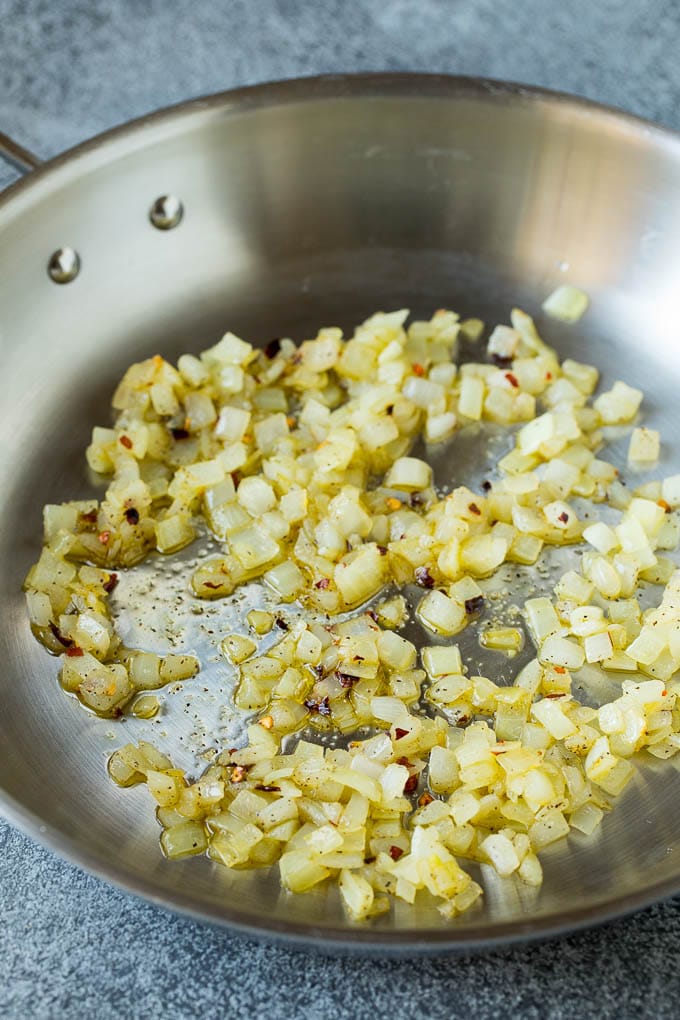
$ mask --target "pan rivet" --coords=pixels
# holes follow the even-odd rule
[[[76,251],[70,247],[63,247],[56,250],[49,259],[47,268],[48,274],[53,281],[59,284],[65,284],[74,280],[77,276],[80,270],[80,259]]]
[[[182,218],[183,214],[183,206],[180,200],[176,196],[169,194],[158,197],[153,204],[150,211],[149,216],[150,221],[157,229],[164,230],[169,230],[178,225]]]

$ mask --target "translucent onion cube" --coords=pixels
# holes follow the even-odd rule
[[[560,810],[556,809],[547,809],[529,828],[529,836],[533,850],[538,850],[566,836],[569,831],[569,824]]]
[[[467,375],[462,379],[458,404],[458,410],[461,415],[467,418],[477,421],[481,420],[485,389],[484,380],[472,376]]]
[[[654,463],[658,460],[660,452],[660,435],[658,431],[652,429],[642,428],[635,428],[631,435],[628,452],[628,459],[631,463],[648,464]]]
[[[467,622],[467,617],[464,607],[460,605],[443,593],[435,589],[429,592],[421,599],[416,612],[418,618],[427,628],[436,633],[448,636],[456,634],[463,629]]]
[[[220,647],[224,655],[228,657],[234,664],[239,664],[247,659],[256,651],[257,647],[254,641],[247,637],[237,634],[233,634],[224,638],[221,643]]]
[[[576,732],[576,727],[564,712],[561,701],[544,699],[533,704],[531,710],[532,716],[545,727],[554,739],[560,740]]]
[[[386,487],[409,492],[415,492],[429,487],[432,480],[432,469],[427,463],[417,458],[409,457],[401,457],[394,462],[387,475],[384,483]]]
[[[568,323],[573,323],[579,320],[585,312],[588,306],[588,296],[582,291],[572,285],[564,284],[557,287],[544,302],[542,307],[546,313],[555,318]]]
[[[663,633],[659,633],[652,627],[644,627],[639,635],[625,650],[627,655],[632,659],[642,665],[649,665],[655,661],[666,648],[667,640]]]
[[[443,646],[445,645],[425,646],[421,652],[422,661],[425,669],[430,677],[437,677],[449,674],[462,674],[462,660],[458,645]]]
[[[203,362],[208,365],[216,364],[243,365],[251,361],[255,354],[252,345],[242,340],[231,332],[227,332],[217,344],[203,353],[202,358]]]
[[[520,335],[516,329],[503,325],[498,325],[493,330],[489,338],[487,345],[487,352],[491,355],[496,355],[502,358],[506,358],[513,359],[517,352],[521,339]]]
[[[505,877],[511,874],[519,868],[520,862],[513,844],[506,836],[500,833],[495,833],[486,837],[479,845],[480,850],[492,864],[499,875]]]
[[[436,745],[431,751],[429,758],[429,782],[433,791],[440,793],[451,792],[458,784],[459,773],[457,760],[453,751]]]
[[[530,454],[537,452],[543,444],[552,439],[556,433],[556,420],[554,415],[549,412],[534,419],[522,427],[519,432],[517,438],[518,447],[521,453]]]
[[[384,583],[385,570],[384,559],[376,544],[368,543],[360,547],[350,560],[339,562],[334,571],[335,582],[343,599],[348,605],[355,604],[365,601],[380,590]]]
[[[204,853],[207,848],[208,842],[204,828],[201,823],[189,820],[169,827],[163,830],[160,840],[163,851],[169,859],[176,860],[188,856]]]
[[[573,634],[577,636],[584,637],[606,631],[608,625],[602,609],[596,606],[588,606],[584,607],[578,607],[571,612],[570,617],[570,627]]]
[[[272,509],[276,504],[276,497],[272,487],[266,480],[255,476],[249,476],[241,480],[236,494],[238,501],[248,512],[253,517],[257,517]]]
[[[594,559],[589,570],[589,574],[590,578],[599,592],[606,598],[615,598],[621,594],[621,579],[614,566],[607,560],[604,557],[600,556]]]
[[[643,392],[630,386],[618,380],[610,390],[600,395],[594,402],[593,406],[600,416],[603,424],[608,425],[623,424],[633,419],[637,413],[643,398]]]
[[[378,635],[377,644],[378,652],[381,662],[391,670],[400,671],[411,669],[416,661],[417,650],[412,643],[391,631],[383,631]]]
[[[586,661],[590,663],[599,662],[609,659],[613,653],[613,648],[611,639],[607,631],[591,635],[585,638],[584,642],[584,646]]]
[[[263,580],[285,601],[294,599],[303,589],[306,583],[304,575],[297,565],[291,560],[286,560],[266,572],[263,576]]]
[[[232,551],[244,568],[253,569],[263,565],[273,559],[280,554],[279,544],[262,528],[255,524],[231,535],[229,540]]]
[[[174,514],[156,522],[156,547],[158,551],[166,555],[177,551],[193,542],[196,537],[196,533],[189,515],[182,513]]]
[[[618,547],[619,543],[618,539],[613,529],[603,522],[597,522],[594,524],[590,525],[583,530],[583,538],[587,542],[600,553],[606,554]]]
[[[580,806],[570,817],[570,826],[587,835],[591,835],[600,824],[604,816],[604,812],[596,805],[592,803],[587,803]]]
[[[569,504],[561,500],[557,500],[546,504],[543,508],[543,512],[547,520],[550,525],[561,530],[565,530],[573,525],[578,519],[574,510]]]
[[[520,650],[522,646],[522,633],[516,628],[504,628],[490,627],[483,630],[479,636],[479,642],[484,647],[507,652],[512,653]]]
[[[160,670],[160,679],[163,685],[181,680],[190,678],[196,675],[200,669],[200,663],[196,656],[178,653],[171,653],[164,656],[161,661]]]
[[[561,628],[561,623],[550,600],[544,596],[525,601],[524,607],[525,617],[535,644],[540,644],[548,637],[559,632]]]
[[[662,498],[674,509],[680,507],[680,473],[664,479],[662,486]]]
[[[585,771],[588,778],[595,782],[601,782],[613,769],[616,765],[618,760],[611,752],[608,737],[605,735],[595,741],[586,758],[585,763]]]
[[[251,412],[247,410],[231,406],[227,406],[221,410],[215,427],[215,435],[219,438],[231,442],[237,442],[242,440],[250,425],[251,416]]]
[[[508,541],[503,538],[491,534],[473,536],[463,543],[460,553],[460,560],[462,568],[475,576],[482,577],[491,573],[504,561],[508,551]]]
[[[342,869],[338,883],[343,903],[350,916],[355,920],[362,920],[368,916],[373,905],[375,895],[373,888],[365,878],[348,869]]]
[[[571,670],[578,670],[584,665],[585,655],[582,646],[572,639],[558,636],[552,636],[547,638],[539,650],[538,658],[541,663],[561,666]]]

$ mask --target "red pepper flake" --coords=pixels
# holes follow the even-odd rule
[[[270,360],[276,357],[281,348],[281,340],[278,338],[274,338],[268,343],[264,349],[265,356]]]
[[[250,766],[244,766],[238,765],[233,768],[231,775],[231,782],[235,784],[243,782],[246,779]]]
[[[255,790],[266,792],[280,792],[280,787],[273,785],[256,784]]]
[[[545,378],[549,381],[552,380],[553,377],[551,372],[546,372]]]
[[[172,435],[175,440],[179,440],[188,439],[190,432],[185,428],[181,428],[172,428],[171,431]]]
[[[327,717],[331,715],[331,710],[328,696],[326,696],[320,700],[309,699],[304,702],[305,707],[311,712]]]
[[[331,580],[327,577],[323,577],[316,582],[315,581],[314,587],[317,589],[324,590],[328,589]]]
[[[74,643],[72,640],[64,636],[56,625],[52,622],[49,623],[49,628],[54,637],[66,648],[70,648]]]
[[[379,618],[378,619],[378,615],[376,611],[372,609],[368,610],[366,614],[372,620],[377,623]]]
[[[80,657],[84,655],[83,649],[75,645],[66,648],[65,654],[69,657]]]
[[[130,507],[125,510],[125,517],[128,523],[132,525],[138,524],[140,519],[140,515],[137,509],[133,507]]]
[[[395,760],[397,764],[402,765],[410,769],[414,766],[407,756],[401,756]]]
[[[409,777],[405,783],[404,788],[404,793],[409,794],[413,793],[417,788],[419,779],[417,774],[414,774]]]
[[[546,700],[560,699],[566,696],[561,692],[556,692],[554,693],[549,693],[544,696]]]
[[[558,520],[565,524],[567,523],[569,519],[569,515],[565,512],[564,511],[559,515]]]
[[[388,551],[387,547],[379,545],[378,544],[377,548],[380,555],[383,556],[387,555]]]
[[[657,500],[657,505],[663,509],[666,514],[670,514],[672,509],[669,503],[664,499]]]
[[[468,506],[468,510],[473,514],[477,516],[481,515],[481,511],[477,504],[472,501]]]
[[[204,581],[203,586],[211,590],[220,590],[223,586],[224,582],[218,582]]]
[[[133,443],[131,439],[126,435],[121,435],[119,439],[120,444],[127,449],[132,449]]]
[[[561,666],[554,666],[553,668],[555,673],[561,674],[565,674],[567,671],[565,667]]]
[[[97,520],[98,515],[96,510],[87,512],[83,512],[79,514],[79,522],[87,524],[95,524]]]
[[[510,372],[506,372],[505,377],[511,385],[515,388],[519,388],[519,382],[514,374]]]
[[[110,531],[102,531],[98,536],[98,540],[102,545],[106,545],[109,541],[110,537]]]
[[[335,674],[343,688],[350,689],[359,681],[359,677],[337,671]]]
[[[119,582],[119,578],[116,573],[112,573],[104,583],[102,588],[110,595],[116,587]]]
[[[466,615],[472,615],[481,611],[484,607],[485,601],[483,595],[478,595],[465,600],[464,604]]]
[[[408,729],[404,729],[396,726],[395,731],[395,740],[399,740],[408,735],[410,731]]]
[[[413,373],[417,376],[421,377],[425,375],[425,370],[423,366],[418,363],[414,363],[412,366]]]
[[[665,697],[666,697],[668,693],[665,689],[662,693],[662,696]]]
[[[416,583],[420,586],[427,589],[433,589],[435,582],[427,566],[415,567],[414,575]]]
[[[396,845],[392,845],[389,849],[389,855],[393,861],[397,861],[402,857],[404,853],[403,849]]]
[[[434,799],[431,794],[425,790],[418,800],[418,804],[420,807],[424,807],[432,803]]]

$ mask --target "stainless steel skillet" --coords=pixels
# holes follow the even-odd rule
[[[157,830],[143,790],[119,791],[104,776],[105,755],[129,737],[126,723],[112,725],[88,715],[58,689],[54,666],[28,632],[20,585],[39,547],[42,504],[91,492],[82,454],[93,424],[106,421],[112,386],[129,362],[159,352],[170,358],[212,344],[227,327],[260,343],[285,333],[301,339],[321,324],[351,325],[377,308],[408,307],[421,314],[443,305],[501,322],[515,303],[532,313],[560,353],[598,363],[606,382],[621,376],[647,391],[647,421],[675,440],[680,427],[680,138],[630,116],[567,97],[489,81],[410,75],[321,78],[263,86],[195,101],[109,133],[38,169],[0,198],[0,342],[5,395],[0,402],[0,559],[3,588],[0,643],[0,805],[8,818],[40,840],[101,876],[159,903],[239,929],[322,946],[349,946],[403,953],[474,947],[563,931],[622,913],[680,890],[680,778],[673,764],[643,772],[593,841],[570,839],[545,856],[546,882],[538,896],[502,882],[488,888],[483,910],[445,924],[434,911],[402,909],[366,928],[348,925],[332,892],[294,898],[279,894],[276,875],[225,872],[202,859],[168,864],[157,851]],[[592,308],[577,329],[543,321],[539,305],[557,283],[569,281],[589,291]],[[459,475],[482,456],[470,443],[437,469]],[[663,472],[680,471],[680,454],[667,444]],[[31,157],[14,149],[16,161],[30,166]],[[177,733],[169,723],[166,747]]]

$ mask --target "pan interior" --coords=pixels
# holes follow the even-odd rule
[[[554,97],[451,79],[388,78],[280,86],[197,104],[105,140],[30,181],[0,204],[0,340],[7,383],[0,411],[0,552],[5,588],[1,630],[0,788],[11,815],[36,835],[98,871],[167,904],[254,929],[377,944],[471,944],[593,919],[680,886],[680,779],[674,763],[643,767],[594,838],[570,837],[544,854],[545,882],[540,892],[486,875],[484,905],[445,925],[432,907],[399,905],[369,928],[351,929],[332,888],[295,898],[280,892],[276,873],[231,872],[200,859],[170,864],[161,857],[151,804],[144,789],[117,790],[105,776],[105,759],[119,744],[143,734],[198,768],[216,724],[224,741],[237,733],[242,721],[227,711],[230,677],[216,662],[172,695],[160,724],[95,719],[59,690],[55,664],[34,641],[26,622],[20,582],[40,549],[41,505],[93,492],[82,455],[93,424],[108,424],[111,390],[128,364],[158,352],[169,359],[210,346],[227,328],[259,344],[282,334],[301,341],[326,324],[350,328],[376,309],[407,307],[420,316],[442,306],[492,322],[506,321],[514,304],[535,316],[540,330],[561,355],[597,364],[605,385],[620,377],[646,391],[645,421],[666,437],[658,476],[680,471],[680,447],[674,448],[680,366],[678,269],[680,265],[680,147],[677,139],[612,113]],[[180,641],[207,641],[186,603],[177,610],[173,599],[184,577],[163,563],[144,568],[128,583],[137,629],[150,583],[164,597]],[[442,485],[480,482],[498,455],[488,436],[466,433],[441,450],[435,468]],[[545,319],[540,303],[562,281],[587,290],[592,306],[577,327]],[[83,269],[72,285],[56,286],[44,271],[50,253],[66,243],[79,251]],[[179,228],[160,233],[147,220],[151,203],[166,192],[180,196],[186,211]],[[217,604],[209,619],[224,635],[244,609]],[[493,675],[512,673],[506,660],[493,656],[482,665]]]

